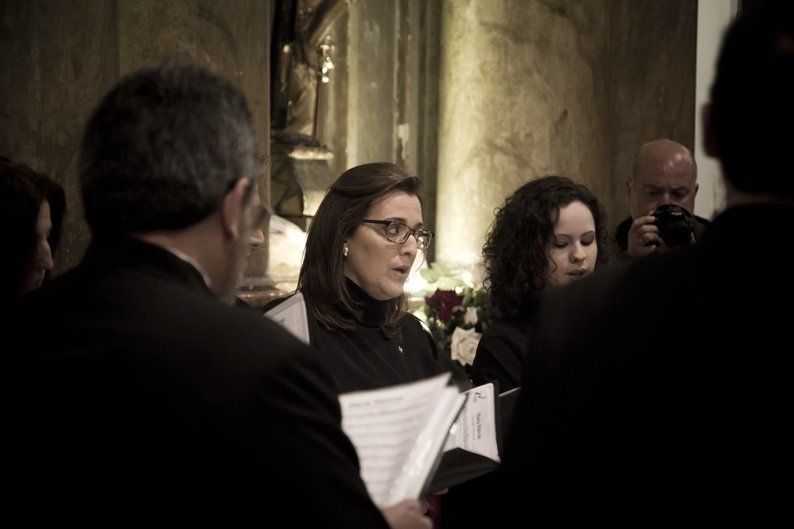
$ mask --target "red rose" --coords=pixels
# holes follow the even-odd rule
[[[437,289],[433,295],[425,298],[427,305],[431,308],[436,311],[440,320],[445,323],[449,323],[452,317],[453,309],[462,303],[464,296],[458,294],[453,290],[439,290]]]

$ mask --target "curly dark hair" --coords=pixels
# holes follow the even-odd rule
[[[606,214],[596,198],[586,187],[564,177],[554,176],[545,176],[524,184],[505,201],[504,205],[496,210],[495,219],[488,233],[483,249],[483,265],[486,273],[485,284],[489,291],[495,319],[520,319],[526,316],[547,284],[548,249],[560,208],[579,200],[590,209],[595,222],[598,251],[597,265],[605,263],[609,259]]]

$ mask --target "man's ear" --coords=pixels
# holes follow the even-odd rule
[[[223,198],[221,202],[220,213],[224,234],[231,238],[239,238],[244,228],[242,225],[243,219],[243,214],[249,194],[248,190],[251,184],[250,180],[246,178],[241,178],[235,182],[233,186]]]
[[[718,158],[719,154],[716,140],[714,136],[711,120],[712,117],[711,106],[710,102],[703,105],[701,112],[701,117],[704,133],[704,151],[711,157]]]

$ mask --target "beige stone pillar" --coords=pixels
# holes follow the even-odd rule
[[[607,18],[606,0],[587,2],[568,1],[546,2],[531,0],[448,0],[443,3],[437,213],[437,260],[452,263],[470,264],[479,263],[484,235],[493,219],[494,209],[520,185],[543,174],[567,175],[597,192],[606,191],[610,170],[606,89],[605,85]]]

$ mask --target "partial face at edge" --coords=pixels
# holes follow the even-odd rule
[[[245,200],[246,191],[245,187],[254,184],[246,179],[241,179],[230,194],[237,195],[233,198],[240,204],[236,208],[238,213],[237,228],[237,235],[228,239],[228,266],[219,284],[215,290],[219,298],[226,302],[231,303],[235,299],[235,295],[241,283],[254,240],[256,229],[262,234],[261,225],[264,220],[264,214],[265,210],[258,199],[255,188],[251,191],[255,194],[249,199]]]
[[[345,242],[348,252],[344,262],[344,272],[346,276],[364,290],[369,296],[382,301],[393,299],[401,295],[418,251],[416,240],[412,235],[402,244],[393,243],[385,237],[385,226],[375,224],[361,223],[351,234]],[[424,228],[421,204],[418,197],[401,191],[394,191],[373,204],[365,216],[369,220],[391,220],[401,222],[413,229]]]
[[[249,243],[252,247],[261,245],[265,243],[265,238],[262,224],[264,221],[264,214],[261,214],[261,219],[253,219],[255,223],[258,220],[258,223],[254,224],[249,238]],[[258,186],[254,184],[252,203],[255,210],[260,212],[264,209],[259,195]]]
[[[23,288],[23,292],[29,292],[38,288],[42,285],[47,272],[53,268],[54,264],[48,238],[52,229],[51,216],[51,212],[49,202],[45,199],[41,204],[39,210],[35,230],[36,244],[30,265]]]
[[[575,201],[559,209],[559,217],[554,227],[550,244],[547,250],[548,260],[548,274],[547,285],[552,286],[563,285],[580,279],[594,270],[598,254],[598,249],[594,219],[591,211],[585,204],[579,201]]]

